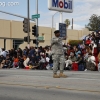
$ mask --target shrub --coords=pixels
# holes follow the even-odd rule
[[[69,44],[73,46],[75,45],[76,47],[78,44],[82,44],[84,42],[81,40],[69,40]]]

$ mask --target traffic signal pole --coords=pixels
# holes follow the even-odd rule
[[[29,16],[30,12],[29,14],[29,0],[27,0],[27,12],[28,24],[28,48],[30,48],[30,21],[29,18],[30,20]]]
[[[36,38],[37,40],[36,47],[38,47],[38,18],[35,20],[37,20],[36,23],[37,28],[36,33]],[[38,0],[36,0],[36,14],[38,14]]]
[[[20,15],[19,15],[7,12],[3,11],[0,10],[0,12],[6,14],[14,16],[21,18],[26,18],[26,19],[28,18]],[[29,18],[29,20],[34,21],[36,20]]]

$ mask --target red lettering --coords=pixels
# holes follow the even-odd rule
[[[61,0],[59,3],[59,7],[62,8],[63,8],[64,4]]]

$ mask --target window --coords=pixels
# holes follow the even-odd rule
[[[21,40],[13,40],[13,48],[18,49],[20,44],[21,44],[25,41]]]

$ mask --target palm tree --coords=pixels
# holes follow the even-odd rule
[[[66,19],[65,22],[67,28],[68,28],[70,24],[70,20],[68,19]]]

